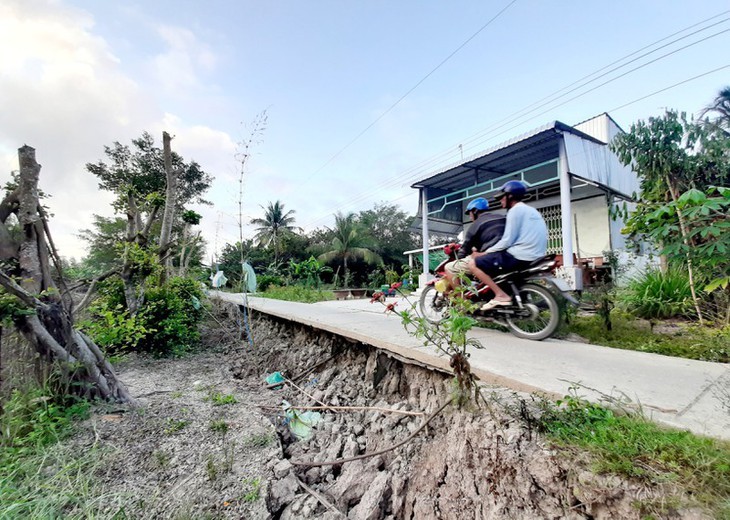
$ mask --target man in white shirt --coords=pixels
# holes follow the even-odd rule
[[[505,183],[496,198],[501,200],[502,207],[507,209],[506,227],[502,239],[485,251],[473,253],[469,266],[471,273],[488,286],[495,294],[494,298],[482,306],[481,310],[486,311],[499,306],[511,305],[511,297],[492,281],[492,277],[500,273],[517,270],[545,256],[547,248],[547,226],[539,212],[522,201],[527,192],[525,184],[520,181],[514,180]]]

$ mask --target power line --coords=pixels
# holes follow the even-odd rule
[[[301,184],[305,183],[320,172],[353,144],[399,104],[410,94],[439,69],[473,39],[485,29],[518,0],[513,0],[501,10],[460,45],[437,65],[396,101],[360,132],[350,141],[333,155],[323,164],[316,170],[301,182]]]
[[[607,112],[614,112],[635,103],[682,85],[725,69],[730,68],[730,64],[728,64],[691,77],[662,88],[645,95],[623,104],[607,110]],[[309,227],[329,216],[331,213],[324,217],[322,217],[315,220],[310,224],[303,227]],[[384,202],[386,203],[390,203],[404,198],[409,195],[404,195]],[[509,129],[504,132],[511,130]],[[569,99],[566,103],[570,101]]]
[[[720,13],[675,32],[618,59],[577,80],[545,97],[517,111],[479,132],[461,141],[460,145],[477,142],[477,144],[483,143],[485,139],[477,140],[491,135],[496,130],[514,122],[514,116],[521,118],[611,73],[625,66],[677,42],[730,20],[727,18],[669,42],[606,72],[556,97],[560,93],[582,81],[595,75],[645,50],[702,24],[730,13],[730,9]],[[431,164],[437,164],[442,157],[447,157],[456,154],[456,150],[451,147],[444,151],[413,166],[408,168],[394,177],[389,178],[376,185],[373,190],[357,196],[344,204],[352,205],[373,195],[383,188],[393,186],[399,183],[401,179],[413,178],[413,172],[420,176],[422,169]],[[699,40],[661,56],[597,86],[561,104],[553,106],[549,110],[556,108],[564,104],[623,76],[675,53],[727,31],[722,31],[703,39]],[[533,119],[546,112],[542,112],[520,123],[520,124]],[[316,219],[312,224],[330,216],[326,215]]]

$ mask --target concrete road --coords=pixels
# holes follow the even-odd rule
[[[539,391],[555,396],[567,395],[571,387],[578,385],[578,394],[599,403],[608,397],[624,401],[641,408],[646,416],[656,421],[704,435],[730,440],[730,365],[690,360],[647,353],[623,350],[554,339],[539,342],[521,339],[505,332],[476,328],[469,335],[479,340],[484,348],[472,350],[470,360],[473,372],[484,382],[520,391]],[[432,348],[427,348],[405,331],[397,314],[385,314],[383,305],[365,300],[334,301],[306,304],[248,296],[248,305],[253,310],[305,324],[387,350],[401,358],[450,372],[447,359]],[[215,292],[210,294],[233,303],[242,304],[242,295]],[[411,304],[399,298],[388,298],[387,303],[397,303],[396,310],[406,309]]]

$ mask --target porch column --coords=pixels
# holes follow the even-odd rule
[[[421,275],[419,275],[419,287],[425,287],[425,284],[430,280],[429,265],[429,241],[428,218],[427,189],[425,186],[420,189],[421,200],[422,220],[422,243],[423,265],[423,269]]]
[[[428,219],[427,190],[425,186],[420,189],[421,199],[422,221],[422,242],[423,268],[422,275],[427,276],[429,272],[429,261],[428,257],[429,251],[429,242]]]
[[[572,225],[571,190],[571,184],[570,177],[568,173],[568,162],[564,140],[562,137],[559,141],[558,171],[560,182],[561,220],[563,251],[563,264],[566,268],[574,266],[573,257],[573,251],[572,236],[573,238]]]

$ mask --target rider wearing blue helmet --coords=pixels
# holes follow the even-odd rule
[[[496,307],[511,304],[511,298],[498,285],[493,282],[491,277],[506,271],[516,270],[546,255],[547,245],[547,227],[539,212],[521,201],[527,193],[527,187],[521,181],[513,180],[505,183],[496,197],[507,210],[506,224],[502,238],[483,252],[473,252],[470,264],[471,273],[490,287],[495,294],[494,298],[483,306],[481,310],[490,310]]]
[[[450,284],[443,294],[448,294],[453,286],[459,283],[458,275],[467,273],[469,269],[469,255],[474,251],[483,251],[488,247],[495,243],[502,237],[505,226],[505,216],[488,212],[489,204],[485,198],[479,197],[469,202],[464,213],[470,216],[472,222],[465,234],[463,243],[457,253],[457,260],[446,263],[444,276]]]

